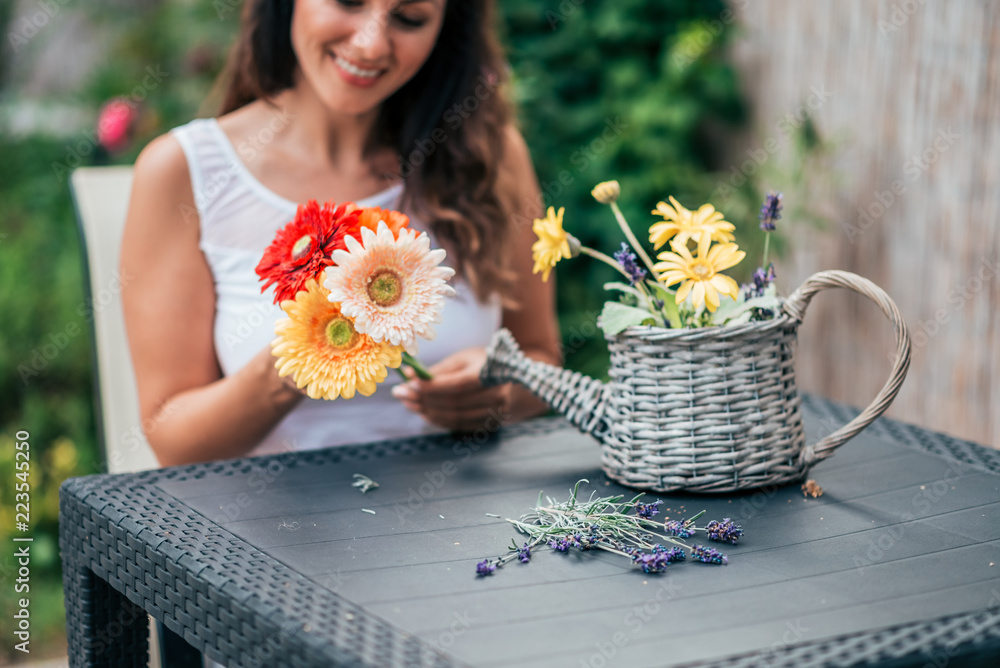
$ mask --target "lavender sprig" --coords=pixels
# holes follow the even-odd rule
[[[687,559],[690,550],[690,559],[708,563],[726,563],[726,558],[715,550],[702,547],[690,547],[680,539],[690,537],[703,530],[713,540],[713,535],[735,540],[742,534],[742,530],[727,518],[720,522],[716,521],[703,528],[696,527],[695,522],[705,511],[683,521],[677,520],[660,523],[651,518],[658,513],[661,500],[641,504],[642,493],[628,501],[622,495],[581,500],[578,495],[581,479],[571,491],[569,500],[562,502],[540,496],[534,511],[516,520],[506,520],[530,538],[519,548],[513,540],[508,554],[493,561],[487,559],[477,565],[477,573],[483,575],[491,574],[507,562],[516,558],[523,563],[530,561],[537,547],[547,547],[556,552],[566,553],[572,550],[588,551],[597,549],[625,557],[645,573],[661,573],[670,565]]]
[[[783,197],[782,193],[772,191],[767,195],[763,204],[762,204],[759,216],[761,230],[767,232],[773,232],[776,228],[775,222],[780,220],[783,206]]]
[[[715,541],[729,543],[735,545],[743,533],[742,527],[733,523],[730,518],[724,518],[721,522],[713,520],[706,527],[706,531],[709,539]]]
[[[639,266],[637,257],[627,243],[622,242],[621,249],[613,254],[615,260],[629,277],[630,285],[634,286],[646,278],[647,272],[645,268]]]
[[[658,500],[649,504],[636,504],[635,509],[636,515],[643,518],[650,519],[659,513],[658,507],[663,501]]]
[[[728,558],[715,549],[696,545],[691,548],[691,553],[692,559],[703,563],[728,564]]]
[[[781,219],[781,215],[783,203],[783,195],[779,192],[772,192],[767,195],[763,204],[759,215],[760,223],[760,229],[765,232],[765,240],[761,266],[763,267],[768,265],[768,253],[769,249],[770,233],[776,229],[776,221]]]

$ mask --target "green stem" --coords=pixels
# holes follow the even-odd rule
[[[631,277],[621,266],[617,261],[603,253],[585,246],[580,246],[580,253],[591,257],[605,263],[613,268],[621,274],[631,282]]]
[[[402,363],[412,368],[419,379],[424,380],[432,380],[433,376],[423,365],[421,362],[407,352],[402,352]]]
[[[581,246],[579,252],[605,263],[612,267],[628,280],[629,284],[632,285],[632,278],[622,267],[617,261],[603,253],[585,246]],[[647,287],[641,281],[634,284],[645,296],[649,303],[650,309],[652,309],[652,297],[649,292]]]
[[[768,263],[770,232],[765,232],[765,241],[763,253],[763,257],[761,267],[762,269],[766,270]]]
[[[633,248],[642,260],[655,280],[659,281],[660,277],[658,273],[654,270],[652,261],[639,242],[632,231],[616,202],[612,202],[610,206],[624,234]]]

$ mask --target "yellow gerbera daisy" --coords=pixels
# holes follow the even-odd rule
[[[563,218],[564,210],[561,206],[557,213],[553,207],[549,207],[546,218],[534,220],[533,231],[539,238],[532,246],[534,263],[533,273],[543,272],[543,281],[547,281],[553,267],[563,258],[568,259],[572,257],[570,245],[571,236],[563,230]]]
[[[676,236],[673,243],[681,246],[686,245],[689,239],[698,243],[704,237],[708,237],[715,241],[725,242],[734,240],[734,225],[724,220],[724,215],[709,204],[702,205],[696,212],[689,211],[681,205],[672,196],[668,198],[673,206],[661,201],[651,213],[663,216],[666,220],[653,224],[650,228],[650,242],[658,249]]]
[[[305,290],[298,292],[295,299],[283,301],[281,307],[288,317],[278,322],[275,327],[276,338],[272,344],[272,352],[278,359],[275,365],[282,377],[291,375],[298,388],[304,388],[310,398],[331,400],[341,397],[349,400],[357,392],[365,396],[373,394],[378,383],[386,379],[389,368],[398,368],[402,361],[402,347],[374,341],[370,336],[359,333],[354,326],[353,321],[341,312],[340,304],[329,302],[327,290],[313,278],[306,282]]]
[[[720,304],[719,294],[728,295],[736,299],[740,290],[734,279],[718,272],[732,267],[739,263],[746,255],[735,243],[713,244],[709,234],[703,234],[698,242],[697,257],[693,257],[687,246],[672,243],[674,252],[662,252],[657,257],[662,261],[653,266],[661,275],[659,279],[669,286],[681,281],[675,300],[680,305],[691,292],[695,308],[706,302],[709,311],[714,312]]]

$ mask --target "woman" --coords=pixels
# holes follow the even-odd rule
[[[152,424],[146,435],[163,466],[400,436],[435,429],[467,432],[538,414],[545,408],[522,387],[483,388],[477,379],[491,333],[501,324],[511,330],[529,356],[558,364],[560,357],[552,287],[531,274],[532,229],[523,223],[541,215],[541,197],[525,142],[512,124],[501,93],[505,68],[491,30],[492,0],[247,0],[239,39],[227,66],[228,88],[220,118],[197,120],[153,141],[138,157],[122,252],[123,275],[132,277],[124,291],[124,307],[144,424]],[[430,382],[414,380],[390,389],[391,377],[373,396],[327,402],[311,400],[275,370],[269,343],[281,312],[262,294],[254,268],[275,232],[294,217],[296,204],[312,199],[402,209],[412,217],[411,227],[427,230],[448,253],[446,263],[457,269],[457,298],[448,303],[435,341],[421,345],[421,359],[435,376]]]

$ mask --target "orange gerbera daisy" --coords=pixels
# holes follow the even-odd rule
[[[275,328],[276,338],[272,345],[272,352],[278,359],[275,365],[282,377],[291,375],[298,388],[304,388],[310,398],[332,400],[340,397],[351,399],[356,392],[368,397],[375,392],[377,384],[387,379],[388,368],[398,368],[402,361],[402,347],[385,342],[380,343],[355,328],[353,320],[343,314],[339,304],[328,301],[329,292],[314,279],[308,279],[303,291],[298,292],[295,299],[282,302],[281,307],[288,317],[278,322]]]
[[[349,205],[359,212],[359,226],[377,232],[378,230],[378,222],[383,221],[392,232],[394,236],[398,238],[400,230],[408,227],[410,221],[406,215],[394,210],[377,207],[358,208],[355,204]],[[355,237],[360,240],[360,236]]]
[[[360,212],[350,204],[338,206],[331,200],[321,207],[313,199],[306,204],[299,206],[295,218],[278,232],[257,266],[256,271],[261,280],[266,281],[260,292],[265,292],[271,285],[275,285],[275,304],[294,299],[297,292],[303,289],[307,280],[316,277],[326,267],[333,263],[330,258],[333,251],[345,247],[345,237],[358,234]]]

